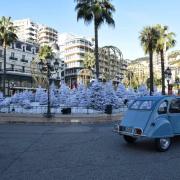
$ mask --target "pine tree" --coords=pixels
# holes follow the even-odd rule
[[[144,96],[149,95],[149,93],[146,85],[142,84],[137,90],[137,95],[141,97]]]
[[[67,105],[69,103],[68,100],[70,95],[70,91],[68,85],[67,87],[65,83],[61,84],[61,87],[59,89],[59,95],[58,100],[60,105]]]
[[[96,82],[95,80],[90,88],[89,87],[90,93],[89,91],[90,97],[89,96],[90,100],[89,98],[90,103],[89,106],[94,109],[99,110],[104,110],[105,106],[104,107],[105,99],[105,93],[101,82],[98,82],[96,79]]]
[[[47,92],[43,91],[42,91],[40,95],[39,102],[40,105],[47,105],[48,101],[48,99]]]
[[[4,93],[0,92],[0,102],[2,102],[4,98],[3,99],[3,94]]]
[[[70,95],[67,100],[69,101],[66,101],[66,104],[67,106],[76,107],[80,104],[77,103],[79,102],[78,91],[76,88],[74,88],[70,91]]]
[[[54,88],[51,88],[50,95],[50,102],[51,106],[56,107],[59,105],[58,97],[56,96],[56,92]]]
[[[43,87],[42,89],[40,85],[36,90],[35,97],[35,102],[39,102],[42,94],[44,94],[44,90]]]
[[[117,108],[120,107],[121,103],[122,105],[122,100],[121,102],[116,94],[114,89],[112,85],[112,82],[109,82],[104,85],[105,93],[105,105],[104,103],[105,107],[107,105],[112,105],[113,108]]]
[[[124,99],[125,95],[126,97],[127,91],[125,87],[124,84],[120,83],[118,86],[116,93],[116,95],[120,98]]]

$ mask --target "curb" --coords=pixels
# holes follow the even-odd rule
[[[51,118],[42,117],[44,116],[42,115],[24,114],[19,114],[15,113],[11,114],[4,114],[0,113],[0,123],[79,123],[83,124],[88,123],[98,123],[113,122],[117,121],[121,119],[122,119],[123,114],[121,113],[109,115],[110,114],[80,114],[62,115],[58,115],[58,114]]]

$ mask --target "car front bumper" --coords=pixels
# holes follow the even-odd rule
[[[136,129],[140,129],[141,128],[130,127],[122,126],[119,124],[115,124],[113,130],[113,132],[115,132],[121,135],[125,135],[137,137],[143,137],[147,136],[143,134],[143,129],[142,132],[141,134],[137,134],[136,131]]]

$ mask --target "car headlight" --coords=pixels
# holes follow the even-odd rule
[[[140,128],[135,128],[134,130],[134,134],[137,135],[142,135],[142,129]]]

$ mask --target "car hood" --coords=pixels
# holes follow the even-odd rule
[[[150,118],[151,113],[152,111],[134,110],[128,110],[125,115],[121,123],[122,126],[133,127],[133,128],[137,127],[135,128],[140,128],[144,130],[144,129],[146,126]]]

